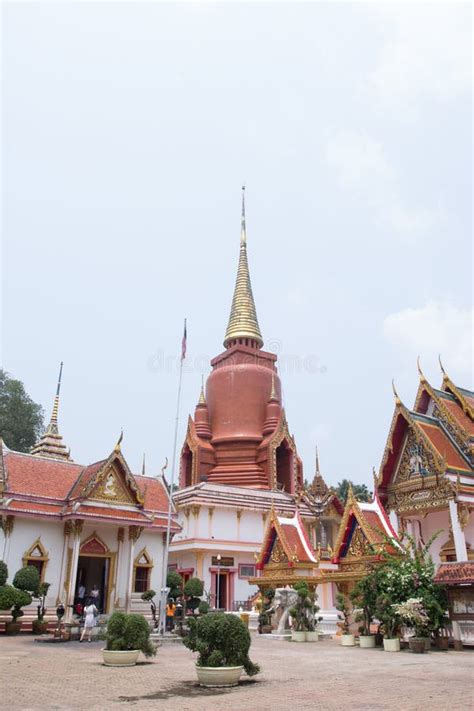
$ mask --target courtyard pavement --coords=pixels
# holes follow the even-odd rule
[[[53,644],[37,643],[28,635],[9,638],[2,635],[0,642],[0,707],[6,709],[126,709],[130,707],[180,711],[206,711],[210,709],[241,710],[315,709],[332,711],[337,709],[354,710],[469,710],[474,708],[474,651],[435,651],[420,656],[406,651],[396,654],[386,653],[379,649],[342,648],[336,639],[310,644],[278,642],[252,635],[251,659],[262,666],[262,673],[251,679],[243,675],[240,687],[225,690],[203,689],[197,686],[194,665],[194,655],[180,644],[162,645],[153,661],[142,659],[136,667],[123,669],[104,667],[101,662],[101,642]]]

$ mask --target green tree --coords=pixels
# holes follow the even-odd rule
[[[44,427],[42,406],[33,401],[25,391],[23,383],[10,377],[4,370],[0,369],[0,435],[10,449],[22,452],[28,452],[42,434]]]
[[[183,580],[181,576],[177,571],[173,570],[169,570],[167,576],[167,585],[170,589],[168,596],[171,598],[175,599],[182,594],[183,590]]]
[[[365,484],[355,484],[351,481],[347,479],[343,479],[337,486],[335,490],[336,494],[340,500],[344,503],[347,501],[348,493],[351,485],[356,499],[360,501],[372,501],[372,493]]]

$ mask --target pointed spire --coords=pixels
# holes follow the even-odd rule
[[[116,452],[120,452],[121,450],[121,443],[123,439],[123,429],[122,427],[120,435],[114,448],[115,453]]]
[[[229,349],[238,339],[249,339],[258,348],[264,346],[258,322],[252,290],[248,264],[245,210],[245,186],[242,186],[242,205],[240,251],[237,276],[229,320],[225,335],[224,346]]]
[[[70,452],[62,442],[62,437],[59,433],[58,424],[58,420],[59,400],[62,376],[63,364],[61,361],[56,392],[50,421],[44,433],[31,450],[31,454],[44,457],[63,460],[71,460]]]
[[[142,468],[142,476],[146,476],[146,454],[144,451],[143,455]]]
[[[426,378],[421,368],[420,361],[420,356],[418,356],[417,359],[417,365],[418,373],[422,382],[427,382]]]
[[[202,378],[200,395],[199,397],[198,404],[203,405],[201,404],[206,404],[206,401],[204,389],[204,376],[202,373]]]

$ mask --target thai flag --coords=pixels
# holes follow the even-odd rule
[[[186,355],[187,341],[187,331],[186,318],[184,321],[184,329],[182,341],[182,345],[181,360],[184,360]]]

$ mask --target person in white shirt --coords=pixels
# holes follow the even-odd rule
[[[92,631],[96,624],[96,615],[99,613],[95,605],[91,599],[89,599],[85,608],[84,609],[85,620],[84,621],[84,626],[81,637],[79,641],[83,642],[84,637],[87,633],[89,644],[92,640],[91,639]]]

